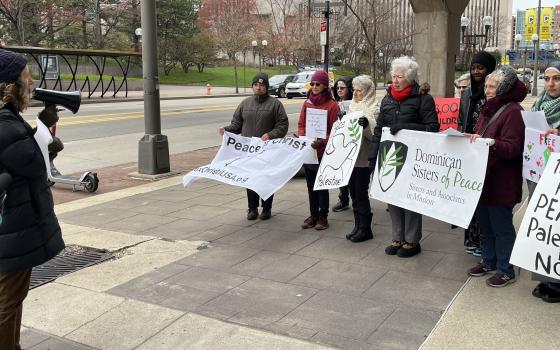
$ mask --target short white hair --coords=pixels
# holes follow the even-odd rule
[[[393,60],[391,63],[391,72],[390,70],[391,75],[394,75],[396,71],[402,72],[407,80],[417,82],[418,78],[418,64],[414,58],[415,57],[403,56]]]
[[[465,81],[465,80],[469,82],[470,85],[470,75],[469,73],[465,73],[455,80],[455,82],[456,86],[459,82],[464,81]]]
[[[367,91],[373,87],[373,82],[372,78],[368,75],[360,75],[353,78],[352,82],[352,86],[355,88],[357,85],[361,87],[363,91],[362,91],[365,95]]]

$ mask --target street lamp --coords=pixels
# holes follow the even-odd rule
[[[557,58],[560,53],[559,48],[560,50],[560,45],[557,43],[556,42],[553,46],[555,59],[556,58]]]
[[[261,72],[261,63],[265,64],[264,63],[264,61],[263,54],[264,56],[264,51],[266,48],[268,44],[267,40],[262,40],[261,44],[262,46],[262,47],[259,54],[259,72]]]
[[[476,48],[476,38],[483,38],[483,44],[481,45],[481,49],[485,48],[488,41],[488,36],[490,29],[493,25],[493,18],[487,15],[483,17],[482,22],[484,26],[485,30],[484,34],[473,34],[465,35],[466,29],[470,24],[471,20],[466,16],[461,17],[461,26],[463,43],[465,43],[465,38],[473,38],[473,52]]]
[[[251,43],[253,54],[253,62],[255,65],[256,68],[256,59],[255,61],[256,53],[256,49],[258,44],[256,40],[253,40]]]
[[[380,52],[378,54],[381,66],[381,75],[383,82],[383,84],[385,84],[384,69],[384,64],[383,59],[384,55],[382,51],[378,51]],[[375,85],[377,85],[376,83]]]
[[[137,43],[135,46],[135,51],[141,51],[142,35],[142,28],[136,28],[135,30],[135,34],[138,39]]]
[[[462,16],[461,19],[461,27],[462,35],[461,39],[464,44],[465,34],[466,29],[470,24],[470,20],[468,17]]]
[[[537,89],[538,69],[538,54],[539,37],[536,33],[532,35],[532,41],[534,45],[534,66],[533,83],[532,96],[537,96]]]

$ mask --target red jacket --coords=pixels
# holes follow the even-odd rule
[[[510,91],[502,96],[498,96],[487,101],[481,109],[481,113],[476,126],[476,133],[480,134],[494,114],[499,108],[509,102],[514,102],[506,108],[494,123],[490,125],[482,137],[494,139],[495,143],[490,147],[485,180],[479,204],[494,206],[513,206],[521,201],[522,195],[522,155],[524,147],[524,134],[525,126],[521,116],[522,107],[517,103],[524,99],[527,93],[523,83],[516,83]]]
[[[321,159],[325,149],[328,139],[330,135],[331,129],[334,123],[338,118],[338,114],[340,110],[338,103],[334,100],[330,99],[326,102],[322,104],[317,106],[312,103],[309,99],[306,99],[304,103],[300,112],[300,117],[298,123],[298,129],[297,136],[306,136],[306,114],[307,108],[311,108],[327,110],[327,134],[326,139],[318,139],[316,140],[321,141],[321,145],[317,149],[317,155],[319,160]]]

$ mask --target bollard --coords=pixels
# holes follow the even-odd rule
[[[207,91],[207,95],[211,95],[211,91],[212,89],[211,84],[208,83],[206,86]]]

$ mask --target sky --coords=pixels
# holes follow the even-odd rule
[[[512,9],[515,15],[516,9],[524,9],[528,8],[535,7],[538,5],[538,0],[513,0],[513,5]],[[541,0],[541,6],[545,6],[549,7],[551,6],[560,5],[560,0]]]

